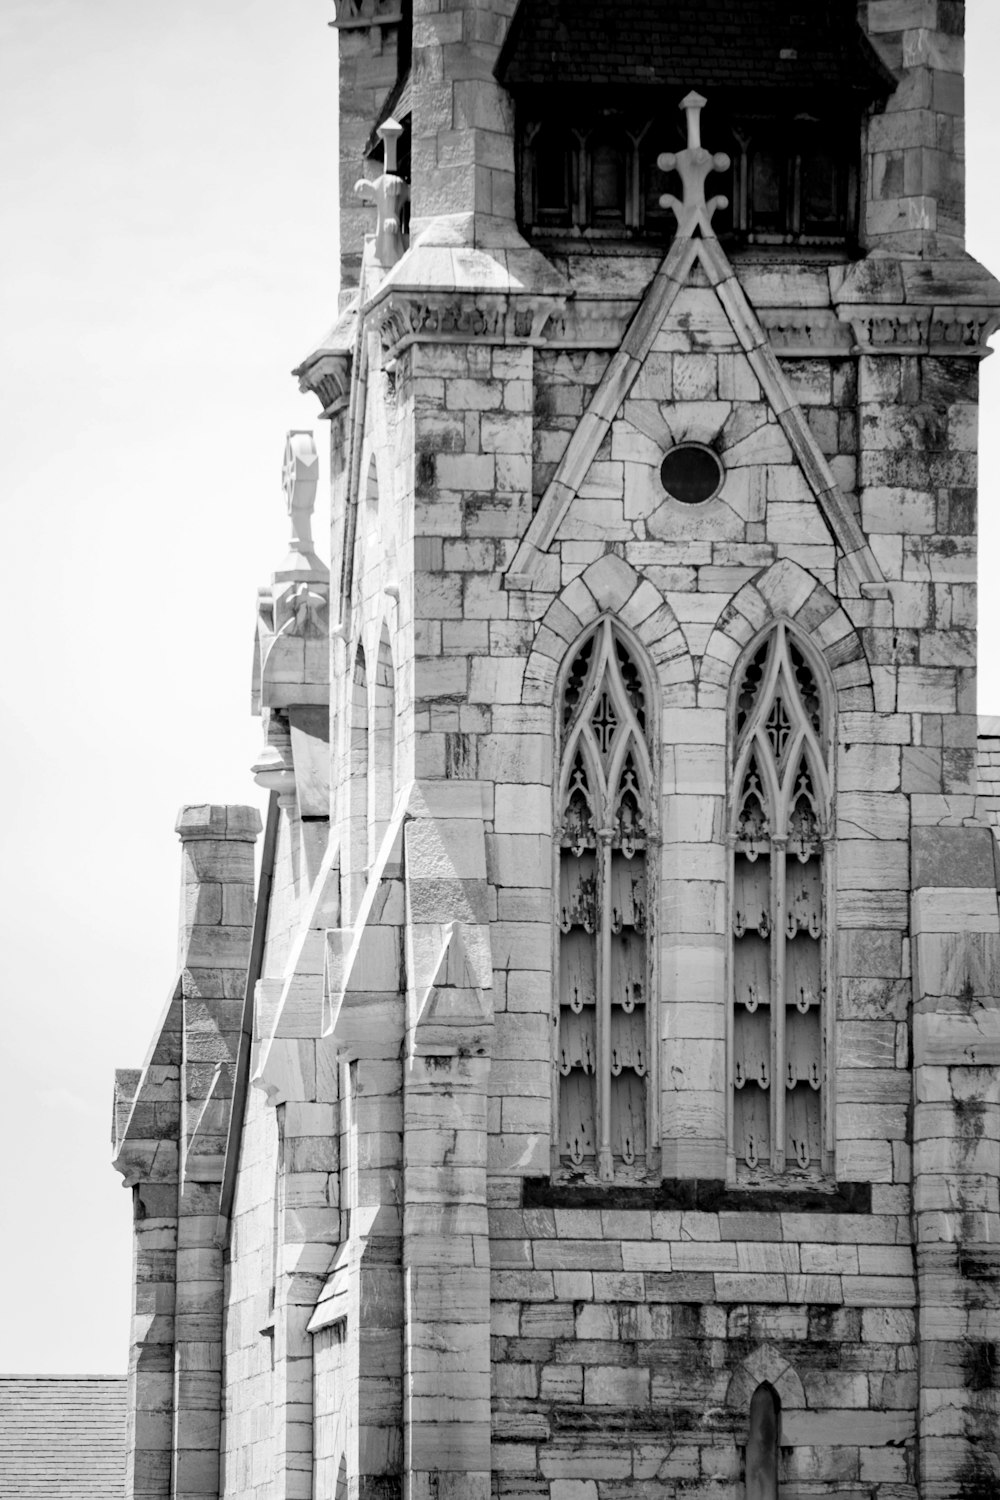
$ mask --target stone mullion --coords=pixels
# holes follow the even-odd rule
[[[598,876],[597,905],[598,929],[598,963],[596,1009],[597,1090],[596,1095],[597,1125],[597,1157],[598,1175],[603,1180],[610,1180],[615,1172],[610,1132],[611,1092],[610,1060],[611,1056],[611,916],[610,905],[612,849],[612,829],[605,827],[597,830]],[[606,791],[605,819],[611,819],[611,793]]]
[[[772,931],[771,938],[772,960],[772,1047],[771,1112],[773,1136],[771,1150],[771,1166],[775,1171],[783,1172],[785,1168],[785,993],[786,944],[785,923],[786,893],[786,838],[771,838],[770,872],[772,884]]]
[[[821,1021],[821,1052],[823,1071],[821,1121],[823,1170],[832,1177],[836,1177],[836,1060],[835,1043],[837,979],[834,959],[836,934],[831,925],[836,887],[836,839],[830,835],[822,841],[822,886]],[[830,798],[827,811],[832,825],[836,827],[836,804],[835,795]]]

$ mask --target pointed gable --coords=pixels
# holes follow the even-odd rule
[[[878,565],[724,252],[714,238],[678,238],[665,258],[567,446],[507,574],[507,588],[530,587],[541,558],[556,537],[578,535],[569,510],[578,499],[599,501],[621,486],[617,469],[602,472],[601,459],[629,465],[623,500],[632,515],[645,516],[648,535],[742,536],[747,523],[767,520],[767,507],[811,502],[817,507],[815,542],[833,541],[845,569],[845,585],[853,592],[885,588]],[[658,471],[666,451],[682,444],[702,444],[719,457],[726,475],[716,499],[684,516],[664,492]]]

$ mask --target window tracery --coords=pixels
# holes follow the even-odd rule
[[[827,937],[829,929],[828,850],[831,837],[830,726],[818,675],[784,622],[779,622],[756,647],[739,674],[735,696],[732,774],[732,898],[731,1145],[736,1173],[796,1171],[818,1175],[829,1168],[830,1144],[826,1123]]]
[[[797,99],[793,102],[733,102],[731,113],[720,98],[705,119],[706,148],[728,154],[731,166],[715,186],[729,201],[713,222],[722,241],[739,246],[843,246],[856,233],[860,120],[838,100]],[[554,100],[539,97],[521,105],[519,194],[521,226],[531,235],[668,241],[674,236],[677,221],[659,200],[677,187],[677,177],[658,168],[658,156],[671,146],[668,111],[651,112],[619,106],[603,108],[599,126],[593,127],[594,97],[590,94]]]
[[[606,1179],[644,1174],[648,1147],[650,943],[649,848],[654,835],[652,762],[646,722],[654,717],[644,676],[632,648],[607,617],[574,649],[560,700],[561,749],[556,831],[559,865],[557,909],[559,986],[557,1061],[559,1091],[557,1159],[561,1168]]]

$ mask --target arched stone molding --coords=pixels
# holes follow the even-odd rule
[[[762,1382],[768,1382],[777,1392],[783,1412],[806,1409],[806,1398],[801,1379],[789,1361],[772,1345],[764,1343],[754,1350],[733,1370],[726,1393],[725,1406],[747,1423],[752,1396]]]
[[[789,559],[781,559],[742,587],[719,617],[700,664],[697,687],[698,708],[725,708],[728,704],[735,665],[748,646],[770,624],[781,617],[789,620],[803,639],[822,657],[831,679],[839,711],[873,712],[875,706],[871,673],[860,638],[847,615],[830,591],[805,569]]]
[[[550,705],[555,699],[558,672],[575,640],[603,614],[610,614],[640,642],[654,665],[662,707],[693,707],[695,703],[694,666],[682,631],[671,608],[657,588],[620,557],[609,553],[598,559],[563,589],[542,617],[525,670],[522,701],[527,705]]]
[[[388,494],[379,465],[379,444],[370,439],[365,444],[362,454],[361,471],[362,478],[356,505],[356,533],[353,547],[351,589],[354,606],[363,621],[366,615],[365,585],[373,548],[381,550],[386,505]]]

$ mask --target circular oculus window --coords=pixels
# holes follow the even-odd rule
[[[682,443],[670,450],[663,459],[660,472],[663,488],[670,497],[684,504],[698,504],[714,498],[721,489],[726,474],[716,453],[705,445],[694,443]]]

